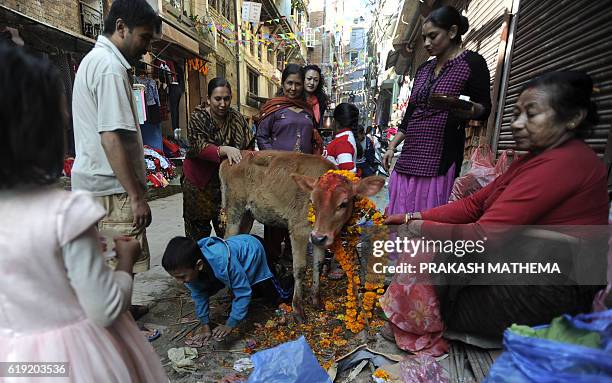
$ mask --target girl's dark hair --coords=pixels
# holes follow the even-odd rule
[[[162,259],[162,266],[166,271],[170,272],[181,269],[195,269],[197,261],[202,258],[201,250],[195,241],[186,237],[178,236],[171,239],[164,252]]]
[[[230,96],[232,92],[230,83],[224,78],[220,77],[216,77],[209,81],[207,91],[208,89],[208,97],[210,98],[214,90],[219,87],[227,87],[230,93]]]
[[[443,6],[432,11],[423,23],[430,22],[439,28],[449,31],[454,24],[458,27],[458,33],[452,41],[459,45],[462,42],[461,35],[465,34],[469,28],[469,24],[468,19],[464,16],[455,8],[451,6]]]
[[[161,28],[161,19],[146,0],[114,0],[110,9],[108,15],[104,21],[104,26],[103,33],[106,35],[111,35],[115,32],[117,19],[122,19],[130,31],[139,26],[152,26],[156,32],[159,32]]]
[[[321,111],[327,110],[328,101],[328,97],[325,92],[324,87],[324,77],[320,67],[311,63],[310,65],[306,65],[303,69],[304,75],[305,78],[307,72],[311,70],[316,71],[319,75],[320,78],[318,86],[314,93],[319,103],[319,107]]]
[[[19,48],[0,43],[0,130],[2,137],[0,144],[0,189],[9,188],[21,185],[44,185],[54,183],[62,174],[64,158],[64,130],[67,125],[67,104],[58,70],[46,59],[29,55]]]
[[[592,101],[593,87],[593,79],[587,74],[580,71],[556,71],[542,74],[531,80],[521,88],[521,93],[526,90],[532,88],[537,88],[544,89],[548,95],[551,107],[555,110],[556,120],[560,123],[565,123],[576,117],[577,114],[582,110],[586,111],[586,116],[580,124],[575,130],[576,137],[585,138],[589,136],[592,128],[599,122],[599,118],[596,104]]]
[[[359,110],[355,105],[344,102],[338,105],[334,110],[333,116],[335,121],[339,125],[343,128],[350,128],[355,136],[359,127]],[[363,153],[363,149],[358,142],[356,146],[357,152],[357,158],[362,157]]]
[[[277,95],[279,96],[283,96],[284,94],[283,89],[283,85],[284,83],[290,75],[295,75],[295,74],[299,75],[303,82],[305,78],[305,73],[303,69],[300,65],[291,63],[293,64],[288,64],[285,68],[282,73],[281,80],[281,85],[278,91]]]

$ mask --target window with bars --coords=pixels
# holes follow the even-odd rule
[[[259,95],[258,84],[259,80],[259,76],[256,71],[250,68],[248,68],[248,78],[249,84],[248,91],[252,94],[256,96]]]
[[[305,37],[306,46],[310,48],[314,48],[316,44],[315,30],[312,28],[307,28],[304,35]]]

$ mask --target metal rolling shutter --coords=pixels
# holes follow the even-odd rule
[[[486,60],[490,75],[491,87],[493,87],[496,80],[498,64],[498,52],[500,45],[502,30],[502,26],[507,8],[511,8],[511,1],[505,0],[474,0],[469,3],[465,14],[470,24],[470,28],[468,32],[464,37],[464,45],[466,49],[478,52]],[[466,140],[464,150],[464,160],[469,159],[473,151],[481,144],[487,140],[486,133],[486,124],[482,126],[468,126],[466,129]],[[491,97],[493,98],[495,92],[491,91]]]
[[[605,152],[612,116],[612,44],[612,25],[611,21],[612,2],[608,0],[595,1],[585,0],[521,0],[518,13],[518,22],[512,54],[508,84],[501,121],[501,127],[498,127],[498,149],[502,150],[514,147],[510,126],[513,109],[517,100],[519,91],[526,82],[541,73],[554,70],[582,70],[590,74],[593,78],[595,86],[601,90],[595,97],[601,121],[586,141],[601,157]]]
[[[500,43],[501,30],[504,16],[508,1],[506,0],[476,0],[469,3],[466,15],[470,24],[470,29],[464,37],[464,45],[466,49],[478,52],[485,58],[490,72],[491,82],[494,81]]]

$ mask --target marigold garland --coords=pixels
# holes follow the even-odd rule
[[[358,294],[361,289],[361,281],[358,275],[359,266],[356,258],[358,241],[362,231],[363,226],[374,225],[382,225],[384,217],[376,208],[375,203],[365,196],[355,196],[354,201],[353,214],[343,228],[340,235],[336,238],[330,249],[347,277],[347,284],[345,308],[345,315],[339,319],[343,320],[346,328],[356,334],[365,328],[367,322],[371,320],[374,307],[378,307],[378,300],[384,291],[382,283],[365,282],[361,305],[358,301]],[[325,174],[337,174],[354,183],[358,183],[360,179],[353,172],[340,170],[330,170]],[[314,208],[310,203],[308,217],[309,222],[314,225],[316,218]]]

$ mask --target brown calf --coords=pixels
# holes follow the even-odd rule
[[[249,231],[254,219],[265,224],[289,229],[293,256],[293,273],[295,282],[292,307],[298,319],[304,319],[302,306],[303,290],[307,253],[307,248],[311,227],[307,219],[309,202],[309,195],[298,187],[291,177],[292,173],[317,178],[336,166],[319,156],[283,151],[272,151],[250,152],[244,151],[242,162],[230,166],[226,160],[222,163],[219,171],[223,199],[222,204],[225,210],[227,222],[226,237]],[[315,247],[313,251],[313,304],[318,306],[319,272],[324,252],[323,248]]]

